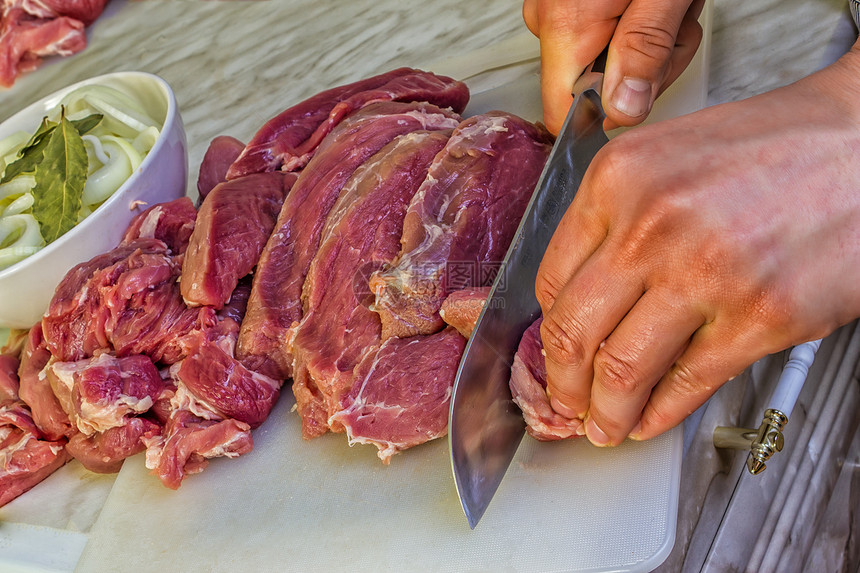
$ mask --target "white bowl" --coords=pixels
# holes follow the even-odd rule
[[[138,168],[113,195],[89,216],[61,237],[36,253],[0,272],[0,328],[29,328],[39,321],[47,308],[57,285],[72,267],[117,246],[133,217],[148,206],[185,196],[188,165],[185,133],[175,97],[169,85],[161,77],[141,72],[118,72],[95,77],[64,88],[27,107],[0,124],[0,139],[18,131],[34,132],[45,115],[58,105],[67,93],[84,85],[99,84],[117,89],[140,101],[151,117],[164,122],[158,139]]]

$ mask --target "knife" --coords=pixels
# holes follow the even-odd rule
[[[466,347],[455,379],[449,415],[449,449],[457,491],[470,526],[473,530],[486,510],[517,449],[525,430],[525,423],[521,412],[512,400],[509,382],[513,358],[524,331],[542,312],[533,291],[539,265],[552,235],[573,198],[592,159],[608,139],[603,129],[604,114],[600,100],[606,49],[574,84],[574,100],[511,245],[496,277],[487,300]]]

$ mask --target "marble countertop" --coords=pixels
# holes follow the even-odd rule
[[[520,0],[436,0],[420,3],[397,0],[220,0],[112,0],[102,17],[89,29],[89,48],[74,57],[49,59],[39,70],[20,79],[13,88],[0,92],[0,121],[31,102],[65,85],[102,73],[125,70],[142,70],[162,76],[176,93],[189,140],[189,187],[195,188],[196,171],[210,139],[224,133],[246,141],[265,121],[291,104],[326,88],[402,66],[433,69],[433,64],[523,36]],[[708,105],[745,98],[794,81],[833,62],[850,47],[857,35],[844,0],[713,0]],[[685,470],[685,495],[679,515],[678,542],[663,570],[707,570],[711,548],[720,535],[720,525],[701,512],[705,499],[720,474],[731,473],[728,455],[710,455],[708,470]],[[737,397],[737,385],[725,393],[725,399],[710,411],[712,417],[724,414],[731,423],[753,423],[742,418],[759,416],[755,407]],[[728,505],[730,491],[722,495]]]

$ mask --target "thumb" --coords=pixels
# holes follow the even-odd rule
[[[657,96],[666,86],[666,80],[674,80],[687,65],[696,51],[701,34],[690,33],[691,29],[700,29],[697,19],[701,9],[701,1],[681,2],[674,0],[634,0],[621,17],[610,45],[604,81],[603,97],[607,115],[611,121],[620,126],[630,126],[639,124],[647,117]],[[685,41],[679,44],[678,39],[683,25],[684,29],[681,38],[696,38],[695,42]]]

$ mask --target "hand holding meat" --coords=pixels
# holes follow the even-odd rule
[[[558,133],[572,100],[571,91],[575,80],[590,63],[609,45],[603,92],[603,104],[611,126],[630,126],[639,124],[648,116],[655,98],[679,76],[691,61],[701,40],[702,31],[698,20],[705,0],[616,0],[596,2],[577,0],[524,0],[523,15],[528,28],[540,39],[541,61],[541,82],[545,123],[551,132]]]
[[[610,142],[596,158],[548,248],[535,285],[544,316],[541,333],[545,351],[549,394],[557,413],[584,418],[586,435],[597,445],[618,444],[628,436],[645,440],[674,427],[708,399],[723,383],[766,354],[821,337],[860,315],[860,202],[860,99],[860,43],[834,65],[790,86],[740,102],[712,107],[691,115],[629,131]]]

